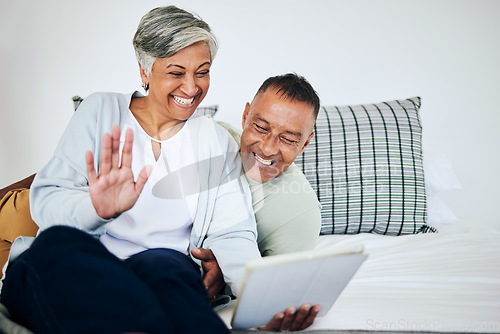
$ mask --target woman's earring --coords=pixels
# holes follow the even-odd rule
[[[149,89],[149,84],[147,84],[143,82],[141,85],[143,89],[147,92]]]

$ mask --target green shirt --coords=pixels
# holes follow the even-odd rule
[[[286,171],[275,178],[265,183],[254,181],[247,176],[252,195],[253,208],[257,224],[259,250],[263,256],[274,255],[311,249],[315,246],[321,226],[321,206],[314,191],[303,173],[296,165],[292,163]],[[225,122],[218,122],[230,133],[239,145],[241,133]]]

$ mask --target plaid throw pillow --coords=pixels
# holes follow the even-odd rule
[[[196,109],[196,113],[199,115],[205,116],[213,118],[217,112],[218,110],[218,105],[213,105],[209,106],[201,106]]]
[[[352,234],[366,232],[393,235],[409,234],[436,231],[426,224],[426,199],[421,141],[422,131],[418,113],[421,102],[419,96],[408,99],[371,104],[348,106],[328,106],[321,109],[314,129],[315,135],[306,150],[295,162],[302,169],[315,191],[322,205],[322,223],[321,234]]]

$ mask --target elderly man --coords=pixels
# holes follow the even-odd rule
[[[253,206],[257,223],[259,250],[263,256],[294,252],[313,248],[318,237],[321,223],[320,205],[314,192],[304,175],[293,162],[306,148],[314,134],[313,129],[319,108],[319,99],[315,91],[305,78],[294,74],[287,74],[267,79],[258,90],[252,102],[246,104],[242,119],[242,133],[227,124],[221,123],[240,144],[240,151],[247,179],[251,187]],[[310,326],[319,311],[319,307],[305,304],[297,311],[292,307],[276,315],[270,323],[262,329],[269,330],[300,330]],[[210,296],[214,296],[224,285],[221,271],[211,250],[196,249],[192,251],[193,256],[201,260],[205,273],[205,282]]]

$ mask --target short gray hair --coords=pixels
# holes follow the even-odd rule
[[[133,44],[137,59],[148,77],[151,73],[152,68],[156,59],[169,57],[182,49],[198,42],[206,42],[209,48],[212,61],[217,53],[217,41],[208,24],[201,19],[186,11],[175,6],[166,6],[153,9],[143,16],[133,39]]]

